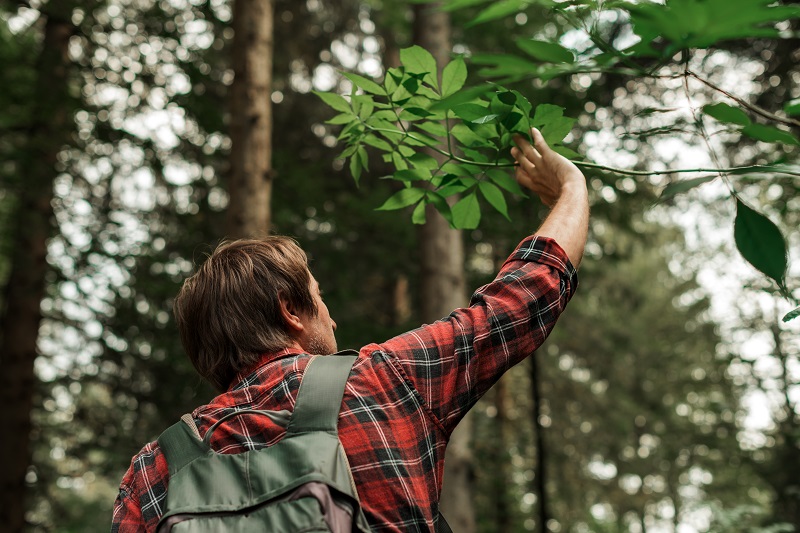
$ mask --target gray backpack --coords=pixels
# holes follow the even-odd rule
[[[369,533],[370,529],[361,509],[346,455],[338,438],[337,425],[345,384],[355,357],[348,356],[316,356],[309,362],[301,383],[294,412],[241,410],[224,417],[212,426],[201,440],[190,415],[185,415],[181,421],[167,429],[157,440],[166,457],[170,475],[165,512],[158,525],[157,533],[308,532]],[[222,422],[237,415],[254,412],[265,415],[286,427],[285,437],[273,446],[237,454],[218,454],[209,447],[210,436]]]

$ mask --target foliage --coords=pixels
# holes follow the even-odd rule
[[[441,84],[437,79],[436,62],[431,54],[418,45],[400,51],[402,65],[388,70],[382,85],[353,73],[344,74],[354,87],[350,100],[333,93],[317,93],[322,100],[340,113],[327,123],[344,125],[338,139],[346,141],[347,147],[340,157],[349,158],[351,172],[356,181],[369,165],[367,146],[381,151],[383,161],[394,166],[394,172],[389,177],[403,183],[404,187],[384,202],[378,210],[395,210],[415,205],[412,218],[415,224],[425,223],[425,205],[432,204],[456,229],[473,229],[477,227],[481,217],[479,197],[504,216],[509,217],[505,192],[524,197],[523,191],[505,169],[514,165],[508,151],[513,134],[528,135],[532,126],[540,128],[547,141],[558,151],[569,156],[577,155],[561,144],[575,121],[563,116],[563,108],[548,104],[532,105],[521,93],[493,85],[484,85],[462,90],[467,77],[467,68],[463,57],[457,57],[442,69]],[[423,146],[445,156],[439,160],[422,151]],[[451,197],[461,197],[452,207],[446,200]]]
[[[539,127],[550,144],[561,153],[574,159],[578,154],[561,144],[575,120],[563,117],[563,109],[543,102],[535,106],[519,91],[507,89],[500,84],[534,79],[543,81],[584,72],[618,73],[633,79],[668,77],[699,80],[739,106],[721,102],[704,105],[701,112],[693,111],[696,132],[713,152],[703,119],[708,116],[726,127],[726,131],[784,149],[787,155],[796,154],[800,141],[793,132],[772,125],[799,127],[800,122],[788,116],[797,112],[797,101],[785,103],[785,116],[775,115],[732,95],[689,69],[690,55],[733,39],[783,37],[774,24],[800,18],[800,5],[775,5],[769,0],[702,1],[676,0],[665,3],[600,2],[585,0],[547,4],[552,14],[560,16],[590,37],[590,46],[574,51],[553,40],[522,38],[515,41],[522,54],[477,54],[471,61],[482,66],[481,77],[499,81],[463,88],[468,74],[463,58],[457,57],[442,69],[439,84],[436,61],[424,49],[414,47],[401,50],[402,67],[387,70],[382,83],[349,73],[344,75],[354,84],[349,101],[337,94],[317,93],[330,106],[340,113],[327,123],[344,125],[338,137],[348,145],[340,156],[349,159],[351,172],[356,182],[369,165],[367,146],[378,150],[396,168],[390,177],[405,186],[377,209],[390,210],[414,206],[412,220],[418,224],[425,222],[425,205],[431,203],[456,228],[475,229],[481,220],[480,198],[507,217],[506,193],[523,194],[500,168],[513,165],[507,153],[513,134],[527,135],[531,127]],[[725,181],[738,208],[735,226],[736,244],[743,257],[762,273],[774,280],[786,298],[793,299],[786,285],[786,241],[778,228],[763,214],[745,205],[735,192],[733,179],[751,174],[800,176],[800,166],[778,160],[776,164],[736,167],[630,171],[576,160],[576,164],[585,168],[643,176],[659,174],[699,173],[712,174],[671,183],[662,194],[664,200],[720,177]],[[472,26],[523,12],[532,3],[525,0],[509,0],[483,8],[471,22]],[[601,21],[606,13],[624,21],[634,45],[616,46],[604,38]],[[450,0],[443,9],[456,10],[486,2]],[[737,14],[728,18],[716,15],[722,4]],[[444,157],[437,161],[422,150],[436,151]],[[449,197],[461,198],[453,205],[445,200]],[[754,122],[751,114],[767,122]],[[790,320],[797,315],[789,313],[783,319]]]

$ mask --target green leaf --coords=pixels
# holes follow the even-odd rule
[[[489,203],[491,205],[507,219],[509,220],[507,204],[502,192],[497,186],[487,181],[481,181],[478,185],[480,191]]]
[[[719,103],[703,106],[703,112],[721,122],[730,123],[745,126],[751,124],[750,118],[740,109],[724,103]]]
[[[391,160],[393,164],[398,171],[407,169],[408,165],[403,158],[402,154],[396,151],[391,154]]]
[[[800,317],[800,307],[798,307],[786,314],[782,319],[783,322],[788,322],[798,317]]]
[[[352,97],[352,101],[355,103],[357,102],[359,108],[358,113],[359,118],[365,120],[370,117],[373,113],[374,109],[374,103],[371,96],[367,95],[357,95]]]
[[[453,223],[456,228],[463,229],[473,229],[477,228],[481,217],[480,208],[476,191],[461,199],[452,207]]]
[[[538,64],[517,56],[505,54],[477,54],[470,59],[473,64],[486,65],[492,68],[480,70],[479,74],[488,77],[514,76],[525,77],[537,76],[541,68]]]
[[[737,212],[734,224],[734,236],[737,247],[743,257],[758,270],[775,281],[781,289],[785,289],[785,276],[788,264],[786,243],[778,227],[765,216],[752,209],[737,198]]]
[[[421,188],[405,188],[393,195],[382,205],[375,210],[397,210],[412,205],[421,199],[425,194],[425,190]]]
[[[536,127],[540,129],[547,124],[555,121],[563,116],[564,108],[550,104],[539,104],[536,108],[534,116],[532,120],[532,126]]]
[[[434,205],[437,210],[452,226],[453,224],[453,217],[451,208],[445,198],[436,192],[429,191],[427,195],[427,200]]]
[[[787,115],[794,116],[800,116],[800,98],[789,101],[784,105],[784,111]]]
[[[336,125],[347,124],[357,119],[357,117],[351,113],[342,113],[337,115],[330,119],[325,122],[327,124]]]
[[[426,220],[426,204],[423,200],[417,204],[412,214],[412,223],[419,225],[425,224]]]
[[[463,124],[456,124],[451,129],[451,134],[463,145],[469,147],[485,146],[484,138],[472,131],[470,128]]]
[[[365,121],[367,125],[383,130],[387,130],[391,133],[395,133],[402,134],[403,132],[397,125],[393,123],[383,119],[377,117],[374,115]]]
[[[574,119],[566,117],[557,117],[548,122],[544,123],[540,128],[542,134],[546,142],[555,149],[557,144],[560,144],[566,135],[570,132],[575,121]]]
[[[470,188],[465,184],[460,181],[454,181],[435,191],[443,197],[449,197],[453,195],[459,194]]]
[[[442,172],[456,176],[471,176],[480,171],[478,169],[472,165],[466,164],[459,164],[449,161],[442,166]]]
[[[423,80],[438,89],[437,76],[437,66],[434,57],[427,50],[415,44],[414,46],[400,50],[400,59],[407,72],[424,75]]]
[[[757,140],[770,143],[782,143],[787,144],[800,145],[800,141],[790,133],[773,127],[760,124],[751,124],[742,129],[742,133]]]
[[[431,105],[429,110],[433,111],[440,110],[450,110],[457,106],[474,100],[480,97],[494,88],[495,86],[491,84],[484,84],[459,91]]]
[[[434,114],[422,108],[416,107],[404,107],[402,111],[399,116],[401,120],[414,121],[419,120],[433,116]]]
[[[351,105],[341,95],[328,92],[312,91],[330,107],[343,113],[352,113]]]
[[[417,132],[413,132],[408,135],[405,139],[405,144],[412,146],[418,146],[437,147],[440,143],[440,141],[434,138],[424,134]]]
[[[352,176],[358,186],[362,172],[362,169],[366,167],[367,155],[365,149],[360,145],[350,159],[349,169]]]
[[[356,121],[353,121],[344,126],[344,127],[340,132],[337,139],[340,140],[350,137],[359,137],[364,131],[364,129],[360,122]]]
[[[412,169],[405,169],[396,171],[391,178],[407,183],[414,181],[425,181],[430,180],[431,176],[430,170],[425,168],[416,168]]]
[[[363,137],[362,141],[363,143],[383,151],[387,152],[391,152],[394,150],[393,146],[384,140],[372,134],[368,134]]]
[[[572,160],[581,158],[580,154],[579,154],[573,150],[562,145],[556,145],[552,147],[553,151],[563,156],[568,159]]]
[[[524,191],[514,178],[510,176],[508,170],[498,169],[490,169],[485,172],[488,177],[493,183],[517,196],[523,197],[527,197]]]
[[[356,153],[357,150],[359,146],[357,144],[353,144],[348,146],[339,154],[337,158],[340,159],[344,159]]]
[[[510,91],[496,92],[490,102],[490,110],[494,113],[503,116],[511,112],[516,103],[516,97],[514,93]]]
[[[400,67],[395,67],[387,70],[386,76],[384,78],[384,85],[386,90],[386,94],[393,94],[399,87],[404,74],[404,70]]]
[[[483,124],[496,123],[501,115],[495,114],[490,114],[478,118],[472,121],[477,124]]]
[[[522,95],[519,91],[515,90],[511,92],[513,92],[516,97],[517,106],[521,109],[526,117],[529,116],[532,109],[532,105],[526,97]]]
[[[438,122],[425,121],[425,122],[418,123],[414,124],[415,127],[426,132],[437,136],[444,137],[448,134],[445,126]]]
[[[366,92],[378,95],[386,95],[385,89],[373,81],[354,73],[344,73],[344,76],[352,82],[356,86],[362,89]]]
[[[662,192],[659,198],[662,201],[673,197],[703,184],[714,180],[717,176],[704,176],[706,177],[695,178],[686,180],[674,181],[667,185]]]
[[[532,0],[501,0],[484,9],[473,19],[466,25],[469,27],[508,16],[524,10],[528,5],[532,3]]]
[[[442,8],[443,11],[452,11],[476,5],[492,2],[494,0],[448,0]]]
[[[438,161],[433,157],[431,155],[420,152],[415,153],[408,158],[409,162],[416,168],[421,169],[437,169],[439,165]],[[430,173],[427,174],[430,176]]]
[[[527,121],[523,119],[523,115],[517,112],[509,114],[501,120],[501,124],[511,133],[528,134]],[[506,146],[510,143],[510,138],[508,142],[501,138],[501,146]]]
[[[471,122],[490,114],[489,109],[484,105],[472,103],[465,103],[457,106],[452,109],[453,113],[458,117],[465,121]]]
[[[515,42],[517,46],[529,55],[542,61],[553,63],[567,63],[571,64],[575,62],[574,54],[569,50],[556,43],[530,39],[520,39]]]
[[[541,130],[544,140],[555,149],[555,145],[561,144],[561,142],[572,129],[575,119],[564,116],[564,108],[556,105],[548,104],[538,104],[534,113],[531,125]]]
[[[636,33],[642,40],[636,52],[656,51],[662,58],[668,58],[681,49],[714,47],[724,40],[766,37],[778,37],[778,30],[773,26],[775,22],[797,17],[800,13],[797,5],[778,5],[772,0],[672,0],[664,3],[646,2],[628,3],[627,8],[631,15],[630,20]],[[657,47],[652,46],[653,41],[659,42]]]
[[[463,86],[467,77],[467,69],[464,60],[462,56],[458,56],[443,68],[442,81],[442,96],[447,97],[459,91]]]

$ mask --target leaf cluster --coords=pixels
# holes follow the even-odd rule
[[[350,170],[356,182],[369,166],[369,150],[379,151],[384,162],[394,167],[394,172],[386,177],[402,184],[403,188],[388,199],[378,210],[394,210],[414,206],[412,221],[420,225],[425,222],[425,206],[431,203],[454,228],[476,229],[481,219],[481,202],[484,201],[507,218],[509,214],[505,194],[525,196],[521,188],[510,176],[508,170],[514,163],[509,151],[514,135],[528,136],[532,127],[539,128],[550,145],[566,157],[577,157],[576,153],[561,144],[574,125],[574,119],[563,116],[563,108],[549,104],[533,105],[522,93],[494,84],[486,84],[464,89],[468,73],[464,59],[458,56],[443,68],[440,82],[434,57],[420,46],[400,50],[401,66],[389,69],[381,83],[356,74],[346,73],[354,88],[349,99],[337,94],[320,92],[318,96],[339,114],[329,120],[328,124],[343,126],[338,138],[347,145],[340,157],[348,159]]]

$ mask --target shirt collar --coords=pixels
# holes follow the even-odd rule
[[[262,368],[270,363],[289,356],[296,355],[304,353],[304,350],[297,344],[295,343],[290,346],[275,352],[270,352],[262,354],[256,362],[244,370],[236,374],[229,387],[228,391],[238,390],[252,384],[256,376]]]

